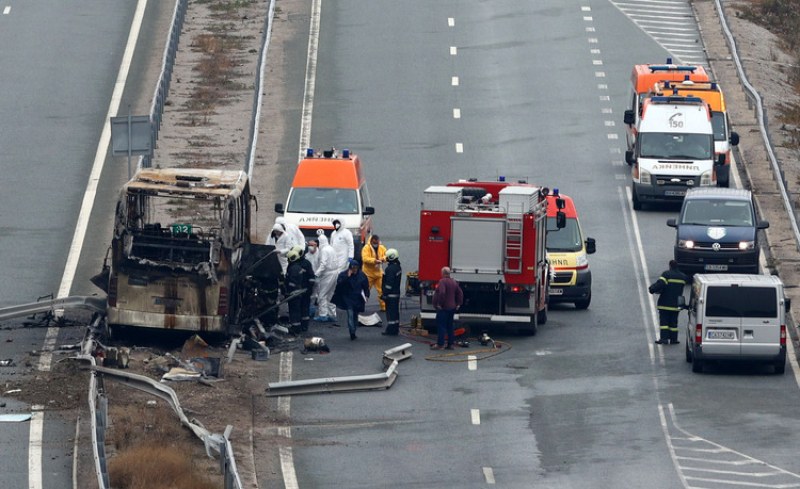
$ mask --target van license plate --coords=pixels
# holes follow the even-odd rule
[[[727,271],[729,267],[725,264],[706,264],[704,268],[707,271]]]
[[[685,196],[686,192],[685,190],[666,190],[665,193],[666,196]]]
[[[563,295],[563,289],[559,288],[549,288],[548,291],[549,295]]]
[[[736,332],[733,330],[708,330],[706,335],[707,339],[712,340],[736,340]]]

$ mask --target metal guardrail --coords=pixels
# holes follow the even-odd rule
[[[105,312],[106,308],[106,298],[93,296],[72,296],[37,302],[2,308],[0,308],[0,322],[11,319],[29,316],[39,313],[49,312],[54,314],[57,309],[77,308],[82,308],[91,309],[98,312]]]
[[[250,135],[246,158],[244,171],[247,172],[248,178],[252,180],[255,161],[255,157],[261,113],[261,107],[263,100],[263,94],[264,78],[263,73],[265,68],[272,28],[275,8],[275,0],[271,0],[263,29],[262,44],[258,65],[256,69],[256,78],[255,82],[256,92],[254,98],[251,122],[250,127]]]
[[[412,354],[411,352],[412,344],[410,343],[405,343],[399,346],[383,351],[383,363],[385,367],[390,366],[394,361],[399,362],[411,358]]]
[[[164,107],[167,97],[182,29],[188,7],[188,0],[176,0],[170,31],[165,47],[161,71],[152,102],[150,114],[151,134],[151,148],[155,148],[162,121]],[[141,156],[139,163],[139,167],[147,168],[152,166],[152,156]]]
[[[726,39],[742,85],[756,105],[757,118],[761,135],[770,160],[775,179],[778,185],[783,203],[788,215],[795,239],[795,246],[800,252],[800,230],[794,210],[787,190],[787,186],[773,147],[767,131],[768,122],[760,95],[750,83],[747,77],[736,46],[736,42],[728,25],[726,17],[720,0],[715,0],[715,4]]]
[[[225,481],[225,489],[242,489],[242,484],[238,473],[232,446],[228,438],[233,427],[228,426],[224,434],[215,434],[210,432],[196,420],[190,420],[182,410],[178,397],[174,390],[167,386],[145,376],[98,366],[92,364],[93,374],[110,378],[127,386],[159,398],[168,403],[179,418],[182,424],[188,428],[200,439],[204,442],[207,454],[212,457],[212,450],[220,455],[222,468]],[[103,420],[96,429],[95,446],[100,446],[105,438],[105,414],[97,418]],[[107,406],[107,400],[103,401]],[[101,486],[100,489],[108,489]],[[101,413],[106,410],[102,408]]]
[[[340,392],[349,391],[380,390],[390,388],[396,379],[398,361],[394,360],[386,371],[378,374],[323,378],[269,383],[266,394],[269,397],[307,394]]]

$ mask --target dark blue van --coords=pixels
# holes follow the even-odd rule
[[[680,269],[686,273],[720,272],[735,273],[758,273],[760,250],[758,240],[758,230],[769,228],[769,222],[757,220],[751,192],[743,189],[708,187],[689,189],[684,199],[679,218],[667,220],[667,225],[677,229],[674,256]]]

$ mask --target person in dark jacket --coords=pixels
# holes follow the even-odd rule
[[[296,245],[293,249],[301,254],[301,258],[298,260],[303,269],[302,282],[302,287],[306,292],[301,296],[302,300],[301,304],[302,310],[302,315],[300,329],[301,332],[307,332],[310,319],[310,314],[311,302],[316,282],[316,277],[312,263],[306,257],[306,247],[302,245]]]
[[[658,279],[648,289],[651,294],[659,294],[657,305],[659,316],[659,325],[660,337],[655,344],[679,344],[678,335],[678,318],[681,309],[678,304],[678,297],[683,296],[683,289],[689,280],[688,276],[679,270],[676,260],[670,260],[668,270],[664,271]]]
[[[458,282],[450,277],[450,269],[444,266],[441,271],[442,276],[438,283],[432,299],[432,303],[436,310],[436,318],[438,333],[437,344],[431,345],[431,349],[452,349],[455,342],[454,325],[454,316],[456,312],[461,306],[463,302],[463,292]],[[447,338],[447,345],[445,348],[445,335]]]
[[[303,287],[305,271],[301,262],[302,255],[302,251],[295,249],[290,249],[287,254],[288,263],[286,271],[285,286],[285,293],[287,297],[300,291]],[[303,304],[303,298],[305,293],[295,296],[288,301],[288,305],[290,326],[290,332],[296,335],[302,332]],[[306,308],[306,317],[308,309]]]
[[[400,295],[402,275],[402,269],[399,260],[399,254],[396,249],[392,248],[386,251],[385,256],[388,263],[384,273],[382,287],[382,295],[381,299],[385,302],[385,308],[387,324],[386,330],[381,334],[391,336],[397,336],[399,333]]]
[[[364,311],[366,301],[370,294],[369,282],[366,276],[360,269],[360,263],[354,259],[350,259],[347,269],[339,273],[335,292],[332,301],[338,308],[346,310],[347,314],[347,322],[351,340],[357,339],[356,332],[358,321],[358,314]]]

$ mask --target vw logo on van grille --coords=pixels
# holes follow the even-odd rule
[[[713,251],[718,251],[722,248],[721,247],[720,243],[716,242],[712,244],[712,247]]]

